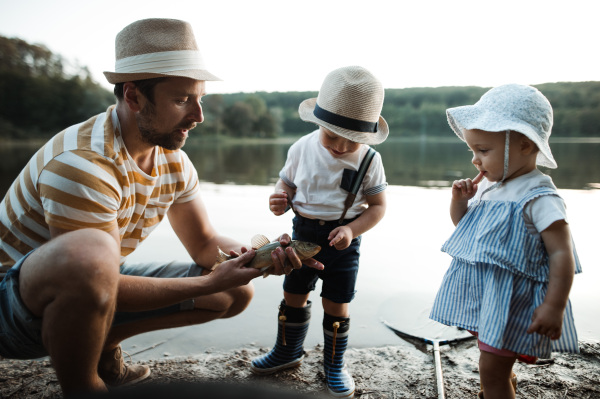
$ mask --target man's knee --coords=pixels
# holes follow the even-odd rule
[[[58,261],[63,267],[70,268],[79,268],[80,265],[85,265],[89,264],[98,267],[102,267],[106,265],[112,266],[117,265],[117,271],[120,258],[119,244],[107,233],[96,229],[83,229],[63,234],[54,240],[50,241],[47,245],[54,243],[55,247],[54,252]]]
[[[98,230],[87,229],[63,234],[38,249],[30,256],[22,266],[20,280],[20,291],[23,301],[34,314],[41,316],[46,306],[61,297],[68,297],[80,303],[85,303],[93,308],[101,308],[110,306],[116,295],[119,277],[119,261],[120,257],[117,244],[109,234]]]
[[[247,308],[251,301],[254,295],[254,285],[250,282],[249,284],[239,287],[237,287],[228,291],[231,297],[231,304],[226,312],[222,318],[227,318],[235,316],[239,314]]]

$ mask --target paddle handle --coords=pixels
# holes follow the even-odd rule
[[[436,376],[438,399],[445,399],[444,388],[443,377],[442,370],[440,352],[440,346],[438,341],[433,341],[433,349],[435,364]]]

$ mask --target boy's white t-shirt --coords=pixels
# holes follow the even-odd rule
[[[326,220],[336,220],[341,217],[348,192],[340,187],[344,169],[358,170],[361,162],[370,147],[364,144],[356,151],[335,159],[320,142],[320,130],[315,131],[302,137],[290,147],[286,162],[279,175],[282,180],[289,186],[297,190],[293,202],[295,211],[308,218]],[[380,154],[376,153],[372,160],[353,204],[344,218],[350,219],[359,215],[367,208],[366,195],[374,195],[383,191],[387,186],[384,170]]]
[[[524,219],[526,227],[531,234],[539,238],[541,232],[543,231],[556,221],[561,220],[567,222],[566,206],[562,198],[554,195],[544,195],[530,201],[524,208]],[[550,187],[556,189],[552,179],[535,168],[533,171],[502,184],[501,186],[485,193],[483,200],[516,201],[520,200],[524,193],[536,187],[543,186]],[[478,201],[486,189],[495,184],[484,178],[480,183],[475,197],[470,201]]]

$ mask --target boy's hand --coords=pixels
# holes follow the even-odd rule
[[[334,247],[338,250],[343,250],[349,246],[353,238],[353,233],[351,229],[347,226],[340,226],[331,231],[328,237],[330,241],[329,245]]]
[[[477,191],[478,184],[482,179],[484,175],[484,172],[479,172],[479,174],[473,179],[468,178],[454,181],[452,185],[452,200],[457,201],[467,201],[474,197]]]
[[[302,261],[297,255],[293,248],[289,246],[292,238],[287,234],[282,234],[277,240],[281,245],[271,252],[271,257],[273,264],[273,268],[269,269],[269,273],[275,275],[288,274],[293,269],[299,269],[304,264],[309,267],[319,270],[323,270],[324,265],[312,258],[307,258]]]
[[[273,193],[269,198],[269,208],[272,213],[277,216],[284,214],[286,209],[288,205],[287,192],[283,191]]]
[[[543,303],[535,309],[532,318],[532,322],[527,331],[528,334],[535,333],[546,336],[552,340],[556,340],[561,337],[562,329],[562,325],[564,310],[563,308],[556,307],[546,303]]]

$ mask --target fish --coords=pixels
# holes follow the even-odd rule
[[[271,252],[282,245],[278,241],[272,242],[265,236],[258,234],[251,239],[252,248],[256,250],[256,256],[245,266],[260,269],[263,273],[263,277],[270,275],[269,270],[274,266],[271,257]],[[318,253],[321,249],[319,245],[309,242],[296,240],[292,240],[288,246],[294,249],[301,261],[312,257]],[[218,247],[218,253],[215,265],[212,268],[213,270],[222,263],[233,258],[233,256],[227,254]],[[291,264],[285,267],[287,275],[291,270]]]

